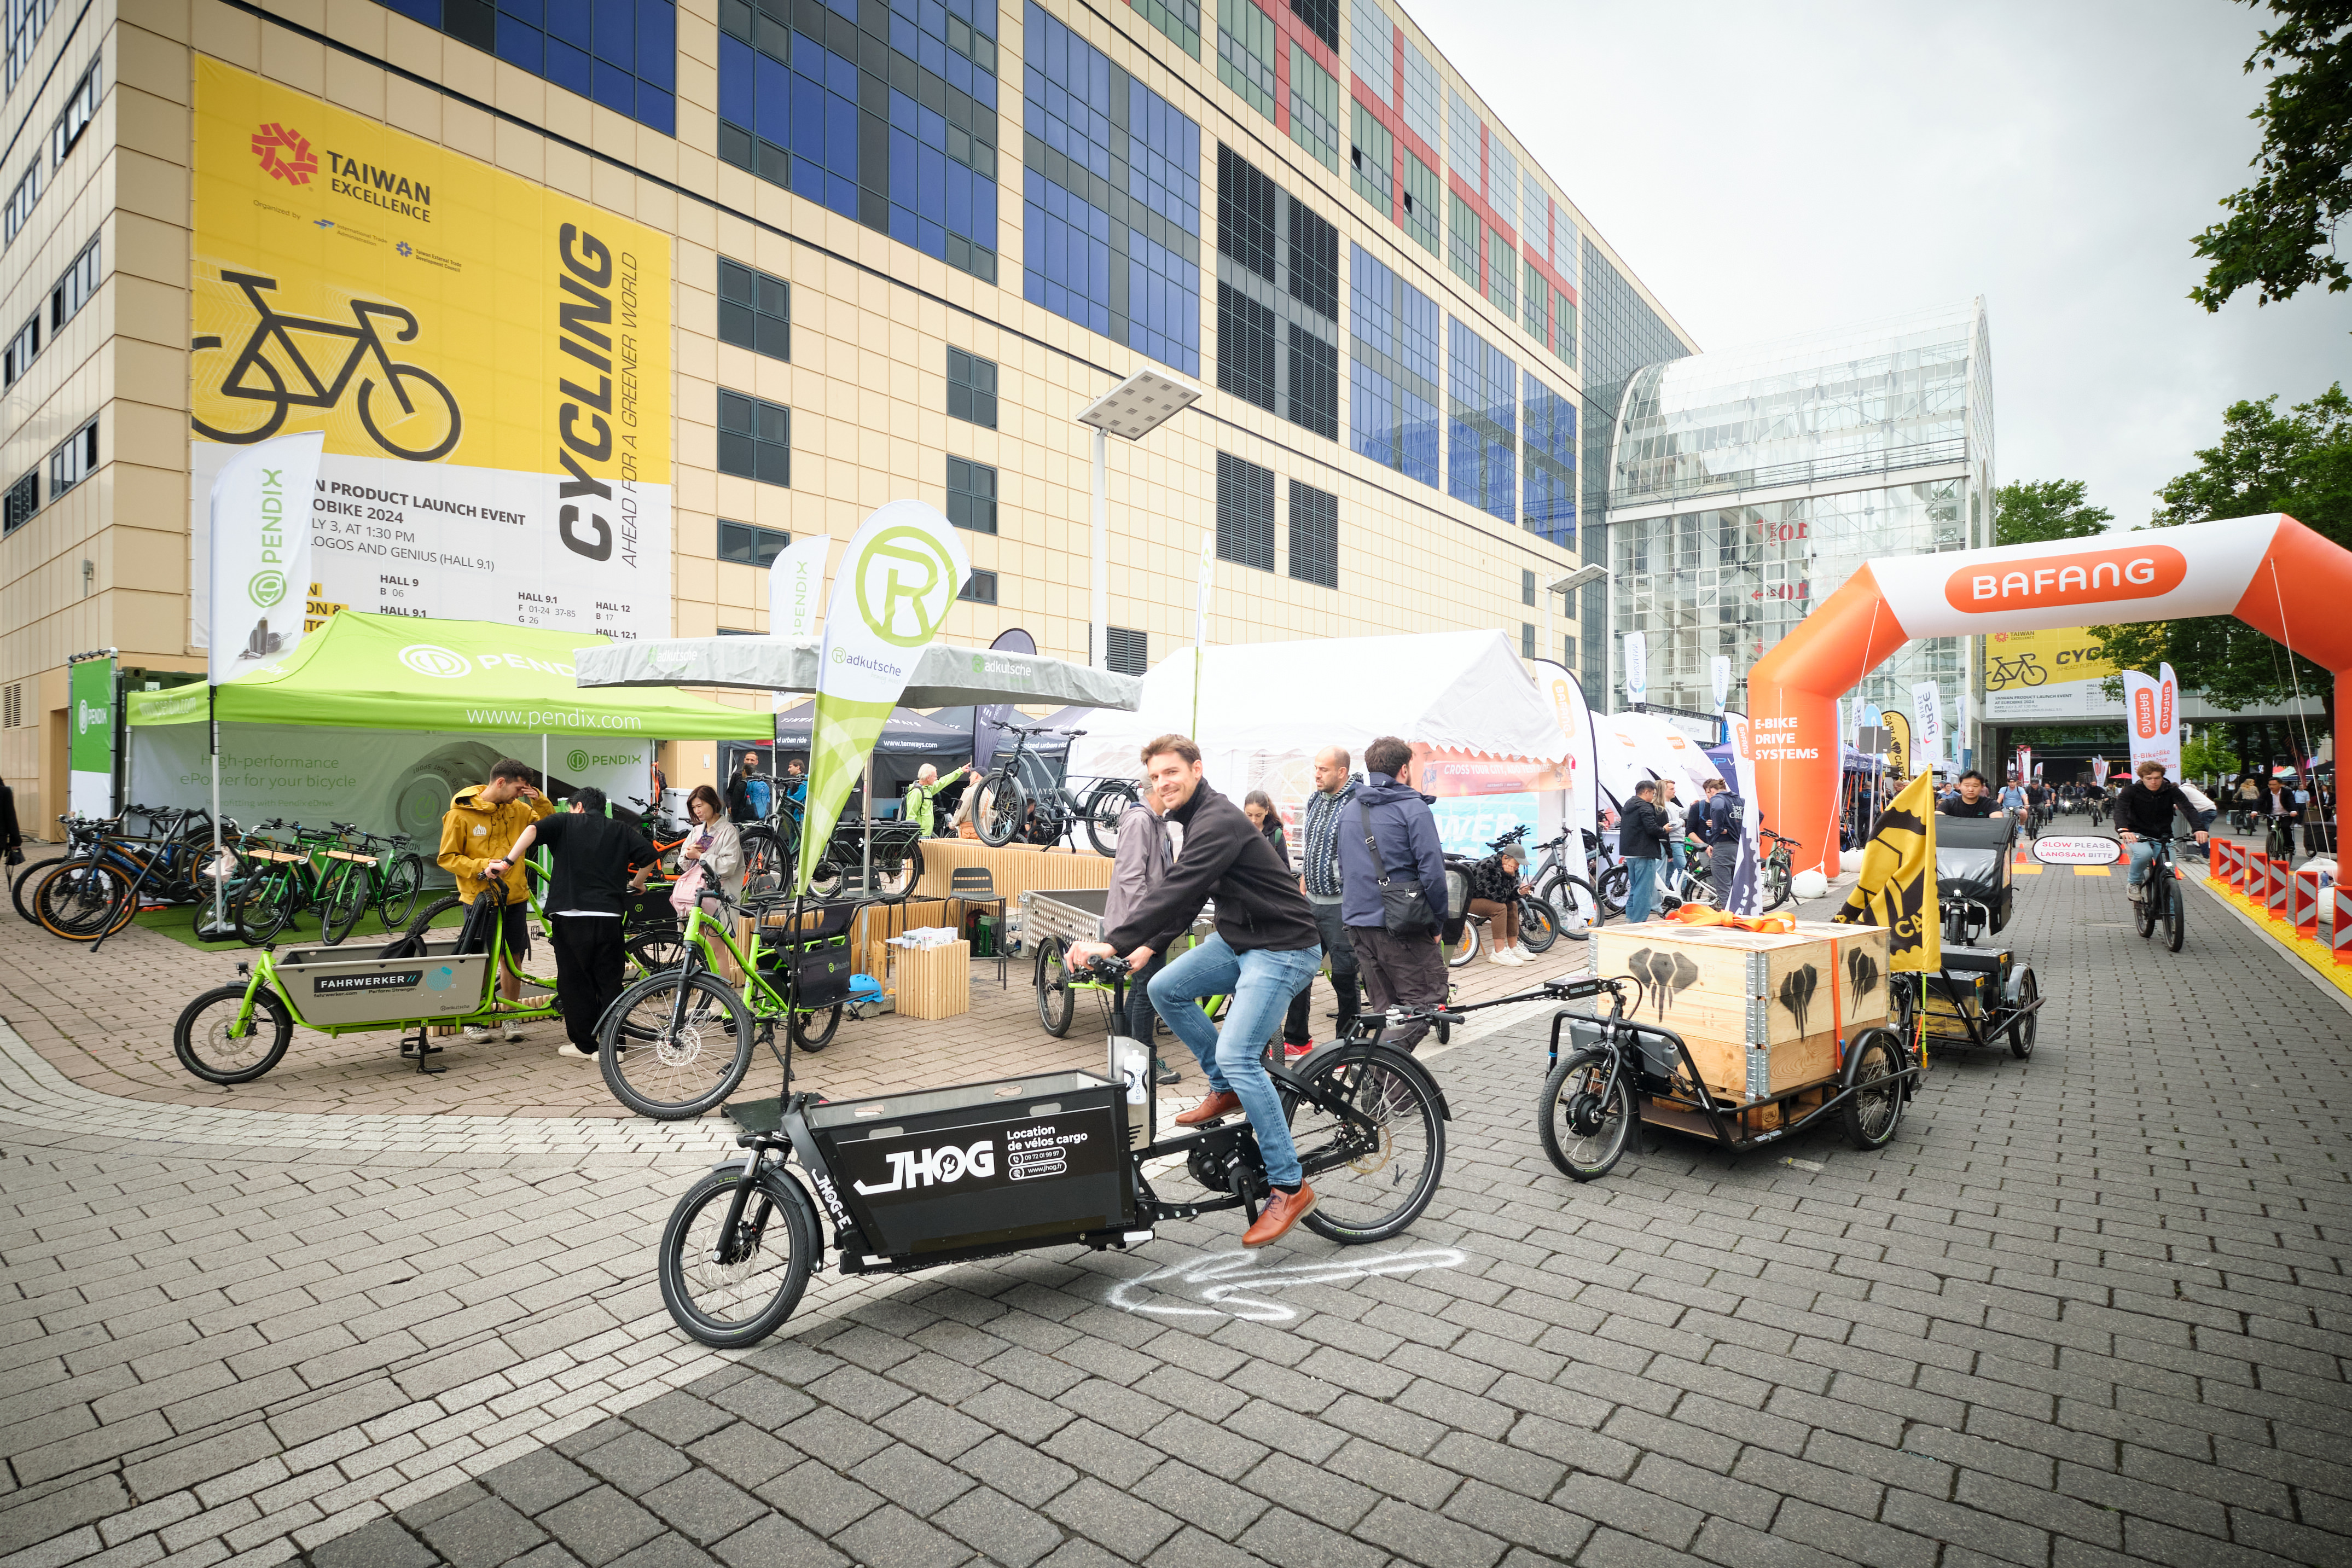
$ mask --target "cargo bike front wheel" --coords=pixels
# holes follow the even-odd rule
[[[675,1320],[697,1341],[719,1349],[738,1348],[757,1342],[779,1329],[797,1306],[811,1275],[818,1246],[815,1225],[792,1177],[771,1168],[747,1178],[741,1166],[732,1166],[706,1174],[679,1202],[666,1226],[657,1268],[661,1293]]]
[[[1561,1058],[1549,1073],[1541,1093],[1538,1109],[1539,1136],[1546,1153],[1558,1169],[1580,1183],[1605,1177],[1625,1152],[1639,1117],[1633,1091],[1633,1073],[1607,1050],[1583,1050]]]
[[[287,1052],[294,1028],[290,1013],[285,1003],[268,988],[255,991],[250,1013],[245,1013],[246,984],[219,986],[195,996],[184,1009],[174,1026],[173,1045],[178,1060],[192,1074],[214,1084],[235,1085],[256,1080],[275,1067]]]
[[[601,1019],[598,1031],[602,1073],[614,1097],[633,1111],[659,1121],[698,1118],[723,1101],[740,1085],[751,1064],[754,1041],[753,1020],[740,994],[712,973],[671,970],[647,975],[624,990]]]

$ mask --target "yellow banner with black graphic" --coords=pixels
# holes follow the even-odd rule
[[[211,479],[239,448],[281,435],[320,430],[326,441],[310,515],[319,601],[365,610],[627,636],[668,634],[671,549],[671,238],[577,197],[202,56],[196,73],[193,338],[189,341],[193,522],[205,532]],[[201,579],[196,631],[205,631]]]
[[[1831,918],[1836,922],[1878,926],[1889,930],[1889,972],[1939,971],[1941,963],[1935,837],[1937,796],[1933,772],[1922,772],[1880,814],[1873,837],[1864,847],[1857,882],[1843,908]]]

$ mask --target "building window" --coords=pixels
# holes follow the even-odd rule
[[[996,7],[986,0],[922,4],[799,0],[719,0],[719,149],[720,158],[992,284],[997,280],[998,148]]]
[[[96,116],[98,103],[99,67],[94,61],[71,91],[65,108],[53,123],[50,139],[52,165],[61,163]]]
[[[1288,325],[1288,417],[1295,423],[1329,439],[1338,440],[1338,347],[1295,322]]]
[[[1506,521],[1517,521],[1518,460],[1517,433],[1517,369],[1513,362],[1457,319],[1449,317],[1447,407],[1449,493]]]
[[[1219,149],[1219,249],[1243,267],[1273,283],[1276,276],[1276,212],[1277,189],[1269,178],[1221,143]]]
[[[24,682],[12,682],[0,689],[0,728],[12,729],[23,727],[25,723]]]
[[[992,571],[973,570],[968,577],[958,595],[960,599],[978,603],[993,605],[998,603],[998,574]]]
[[[1531,659],[1536,657],[1536,630],[1533,623],[1522,623],[1520,629],[1520,652],[1522,658]]]
[[[997,469],[950,456],[946,463],[947,515],[955,527],[992,534],[997,532]]]
[[[1532,605],[1536,603],[1536,574],[1534,571],[1522,569],[1522,604]]]
[[[667,135],[676,135],[677,7],[673,0],[382,0],[387,7]]]
[[[1217,554],[1222,559],[1270,573],[1276,566],[1274,474],[1272,470],[1220,451],[1217,465]]]
[[[97,419],[93,418],[51,453],[49,458],[49,491],[51,500],[55,500],[93,472],[98,465],[99,446]]]
[[[1218,0],[1218,79],[1270,121],[1275,119],[1276,68],[1276,28],[1272,19],[1251,0]]]
[[[1291,132],[1293,139],[1321,163],[1335,171],[1339,168],[1339,90],[1337,81],[1294,40],[1289,43]]]
[[[992,429],[997,427],[998,364],[950,346],[947,351],[948,411],[950,416]]]
[[[719,472],[788,487],[790,483],[790,409],[779,405],[723,389],[719,391]]]
[[[1519,263],[1518,256],[1500,231],[1487,227],[1486,231],[1486,295],[1507,321],[1516,319],[1518,312],[1518,291],[1517,283]]]
[[[1330,588],[1338,587],[1338,523],[1336,495],[1292,479],[1288,486],[1290,542],[1289,575],[1294,579]]]
[[[0,533],[12,532],[34,514],[39,507],[39,482],[37,469],[26,471],[7,490],[5,497],[5,514],[0,514]]]
[[[1202,33],[1200,0],[1129,0],[1137,13],[1195,59],[1200,58]]]
[[[1385,217],[1395,217],[1393,159],[1394,137],[1362,102],[1350,102],[1351,130],[1349,180],[1354,190]]]
[[[1447,259],[1451,269],[1474,291],[1480,291],[1481,237],[1485,229],[1476,216],[1459,195],[1448,192],[1449,213]]]
[[[1350,290],[1350,444],[1355,452],[1433,487],[1440,485],[1439,363],[1439,313],[1435,305],[1361,246],[1352,247]]]
[[[34,47],[47,22],[57,8],[57,0],[6,0],[6,33],[5,89],[12,89],[30,62]]]
[[[1277,411],[1276,328],[1273,312],[1227,284],[1220,283],[1218,292],[1218,385],[1270,413]]]
[[[1401,220],[1408,235],[1433,255],[1439,254],[1439,184],[1435,172],[1417,156],[1408,152],[1402,160],[1405,188]]]
[[[1040,307],[1192,376],[1200,375],[1201,242],[1198,126],[1030,0],[1024,34],[1025,170],[1024,298]]]
[[[1339,0],[1289,0],[1289,9],[1325,47],[1336,54],[1339,46]]]
[[[1338,312],[1338,230],[1298,201],[1289,202],[1288,292],[1319,316],[1336,319]]]
[[[1148,634],[1141,630],[1106,626],[1106,665],[1112,672],[1141,677],[1149,671]]]
[[[13,386],[26,372],[30,363],[37,355],[41,346],[41,321],[37,310],[9,342],[4,354],[0,354],[0,385]]]
[[[1575,542],[1577,510],[1576,477],[1577,421],[1575,405],[1530,373],[1523,382],[1523,526],[1559,545],[1570,546]]]
[[[717,528],[717,558],[721,561],[748,564],[762,568],[771,567],[777,555],[791,543],[791,534],[786,531],[721,520]]]
[[[42,191],[43,165],[37,155],[8,196],[4,212],[0,212],[0,244],[12,243],[29,219],[29,216]]]
[[[782,361],[790,362],[790,285],[784,280],[723,258],[718,260],[719,337],[726,342]]]
[[[100,276],[100,247],[99,239],[93,238],[69,266],[51,290],[49,309],[49,324],[52,336],[77,314],[96,292]]]

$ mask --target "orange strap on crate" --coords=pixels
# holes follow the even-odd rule
[[[1793,934],[1795,922],[1791,917],[1772,915],[1758,916],[1740,916],[1696,903],[1685,903],[1671,914],[1663,917],[1666,921],[1692,926],[1725,926],[1745,931],[1780,934]]]

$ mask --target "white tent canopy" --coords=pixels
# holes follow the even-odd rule
[[[821,656],[821,640],[733,637],[636,640],[580,650],[574,659],[577,685],[722,687],[776,691],[814,691]],[[1045,656],[934,643],[923,650],[899,703],[905,708],[924,709],[987,703],[1045,704],[1117,709],[1133,708],[1140,684],[1137,679]]]
[[[1440,749],[1558,763],[1569,749],[1555,715],[1503,632],[1487,630],[1342,639],[1307,639],[1218,647],[1206,650],[1198,694],[1198,733],[1210,781],[1234,795],[1270,777],[1298,770],[1318,751],[1333,744],[1348,749],[1360,770],[1364,746],[1385,733]],[[1103,714],[1071,749],[1073,775],[1134,776],[1141,742],[1163,732],[1194,732],[1194,659],[1188,650],[1162,661],[1143,679],[1141,702],[1132,714]]]
[[[1645,776],[1674,780],[1685,801],[1698,799],[1697,789],[1707,778],[1717,776],[1717,769],[1698,743],[1657,715],[1632,712],[1596,715],[1599,776],[1603,786],[1620,805],[1631,799],[1633,786]]]

